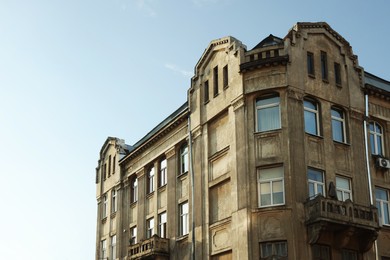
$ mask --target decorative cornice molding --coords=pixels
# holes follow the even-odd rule
[[[168,159],[172,157],[176,154],[176,150],[174,146],[172,147],[167,151],[165,153],[166,158]]]
[[[237,97],[233,100],[231,102],[232,107],[233,105],[233,110],[235,111],[240,108],[244,106],[245,106],[245,97],[243,94]]]

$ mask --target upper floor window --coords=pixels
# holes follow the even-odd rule
[[[219,91],[218,76],[218,66],[216,66],[213,70],[213,78],[214,86],[213,84],[214,92],[214,97],[218,95]]]
[[[167,216],[166,212],[162,212],[164,213],[159,214],[158,218],[159,224],[158,222],[159,228],[158,232],[160,237],[165,238],[166,238],[166,230],[167,220]]]
[[[318,194],[325,196],[325,189],[324,176],[322,171],[317,170],[309,168],[308,171],[308,180],[309,192],[309,196],[310,198],[315,196]]]
[[[130,245],[133,245],[137,243],[137,227],[135,226],[133,227],[131,227],[130,230]]]
[[[308,133],[314,135],[320,135],[319,122],[319,108],[318,103],[314,101],[309,99],[305,99],[304,102],[304,111],[305,131]]]
[[[390,206],[389,197],[389,191],[381,188],[375,188],[376,206],[378,209],[378,213],[380,221],[382,225],[390,225],[390,209],[389,204]]]
[[[102,212],[102,219],[106,218],[107,216],[108,210],[107,212],[108,205],[108,201],[106,193],[103,197]]]
[[[269,95],[260,98],[256,100],[257,126],[257,131],[260,132],[277,129],[281,128],[280,115],[280,97],[277,95]]]
[[[148,194],[153,192],[154,190],[154,181],[155,171],[153,166],[151,167],[150,167],[147,173],[147,192]]]
[[[188,154],[188,147],[187,143],[186,143],[182,145],[180,149],[180,174],[184,174],[184,173],[188,172],[189,163]]]
[[[107,244],[106,240],[102,240],[101,243],[101,259],[106,259],[107,257]]]
[[[138,181],[137,177],[133,177],[135,178],[131,179],[130,186],[130,193],[131,191],[130,197],[131,203],[133,203],[137,201],[138,199]]]
[[[336,176],[336,191],[338,200],[342,201],[346,201],[348,199],[352,200],[352,194],[351,183],[349,178],[347,178]]]
[[[328,70],[327,57],[327,53],[322,51],[321,51],[320,55],[321,63],[321,71],[322,79],[326,81],[328,80]]]
[[[164,186],[167,182],[167,160],[165,158],[160,161],[159,170],[160,168],[159,181],[159,187],[160,187]]]
[[[370,139],[371,149],[371,153],[375,155],[383,155],[383,131],[381,125],[376,122],[371,122],[369,125]]]
[[[269,242],[261,243],[260,246],[261,251],[261,255],[260,259],[262,260],[275,259],[286,260],[288,259],[287,242],[285,241],[278,241],[276,242]]]
[[[114,188],[111,193],[112,198],[110,199],[112,200],[111,203],[111,213],[115,213],[117,210],[117,192]]]
[[[227,65],[223,67],[223,87],[225,90],[228,86],[228,65]]]
[[[112,163],[113,165],[113,170],[112,174],[115,174],[116,168],[116,156],[114,156],[113,159]]]
[[[185,202],[179,205],[179,236],[181,236],[185,235],[189,233],[189,220],[188,215],[189,211],[188,202]]]
[[[258,195],[259,207],[271,206],[276,205],[280,205],[284,204],[284,171],[282,166],[278,167],[268,168],[258,170]]]
[[[345,126],[346,124],[345,116],[344,111],[338,108],[332,107],[331,111],[332,125],[332,130],[333,140],[339,142],[346,143],[346,128]]]
[[[209,84],[208,80],[204,82],[204,103],[207,103],[209,100]]]
[[[111,238],[111,251],[110,249],[111,258],[109,259],[114,259],[112,260],[116,259],[116,235],[113,235]]]
[[[151,218],[146,221],[147,232],[147,236],[145,237],[150,238],[154,235],[154,218]]]
[[[313,53],[309,52],[307,52],[307,69],[308,73],[310,76],[314,76],[315,75],[314,64],[314,57]]]
[[[341,67],[339,63],[334,63],[334,69],[335,77],[335,81],[336,85],[341,86],[342,81],[341,80]]]
[[[111,155],[109,155],[108,164],[108,176],[112,175],[111,174]]]

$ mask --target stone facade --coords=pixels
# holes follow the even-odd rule
[[[389,221],[390,165],[390,83],[364,71],[349,43],[326,23],[297,23],[283,39],[270,35],[251,50],[235,38],[227,37],[212,41],[203,53],[195,67],[187,102],[131,147],[118,138],[108,138],[101,150],[96,175],[98,210],[96,252],[96,259],[331,259],[390,259],[390,225]]]

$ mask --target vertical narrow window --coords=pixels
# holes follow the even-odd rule
[[[186,202],[179,205],[179,235],[181,236],[185,235],[189,233],[189,221],[188,214],[189,210],[188,206],[188,202]]]
[[[288,259],[287,242],[285,241],[281,241],[277,242],[269,242],[261,243],[260,246],[261,251],[261,255],[260,259],[262,260],[271,259]]]
[[[131,203],[137,202],[138,198],[138,182],[137,177],[134,177],[131,181],[131,188],[130,186],[131,191],[130,200],[131,198]]]
[[[351,184],[350,179],[342,177],[336,177],[336,191],[338,200],[342,201],[346,201],[348,199],[352,200],[352,195]]]
[[[275,95],[268,96],[262,97],[256,100],[257,125],[257,131],[260,132],[278,129],[281,127],[280,118],[280,100],[279,96]]]
[[[218,95],[219,91],[218,72],[218,66],[216,66],[213,70],[213,81],[214,97]]]
[[[313,245],[312,250],[313,256],[313,260],[331,260],[331,251],[329,246],[321,245]]]
[[[326,81],[328,80],[328,70],[327,57],[327,53],[322,51],[321,52],[320,56],[321,58],[321,69],[322,79]]]
[[[167,181],[167,160],[165,158],[160,161],[160,166],[159,183],[159,187],[166,185]]]
[[[309,193],[309,197],[311,198],[319,194],[325,196],[325,189],[324,176],[322,171],[317,170],[309,168],[308,171],[308,179]]]
[[[160,237],[165,238],[167,237],[166,234],[167,217],[166,212],[162,212],[164,213],[159,214],[158,218],[159,224],[158,223],[159,227],[158,233]]]
[[[188,158],[188,147],[187,143],[186,143],[182,145],[180,149],[180,174],[183,174],[188,172],[189,163]]]
[[[208,80],[204,82],[204,103],[207,103],[209,100],[209,84]]]
[[[113,166],[113,170],[112,174],[115,174],[116,168],[116,156],[113,157],[113,163],[112,161]]]
[[[346,141],[346,135],[345,120],[345,116],[344,112],[340,109],[336,108],[332,108],[331,110],[332,126],[332,130],[333,140],[339,142],[345,143]]]
[[[381,225],[390,225],[390,209],[389,194],[388,190],[383,189],[379,188],[375,188],[376,206],[378,209],[378,213]]]
[[[306,99],[304,101],[304,113],[305,131],[310,134],[316,135],[320,135],[319,126],[319,111],[318,104],[312,100]]]
[[[111,258],[109,258],[115,260],[116,258],[116,235],[113,235],[111,238],[111,246],[110,250]]]
[[[103,197],[102,212],[102,219],[106,218],[107,216],[107,210],[108,204],[107,195],[104,195]]]
[[[309,52],[307,52],[307,69],[308,75],[313,76],[315,75],[314,64],[314,57],[313,53]]]
[[[371,152],[372,154],[377,155],[383,155],[383,131],[381,126],[376,122],[371,122],[369,125],[370,138]]]
[[[147,238],[151,238],[154,234],[154,218],[151,218],[146,221],[147,231]]]
[[[117,192],[114,188],[111,193],[112,194],[111,209],[111,213],[115,213],[117,210]]]
[[[104,179],[108,178],[107,177],[107,167],[106,162],[103,167],[103,171]]]
[[[223,87],[225,90],[228,86],[228,65],[227,65],[223,67]]]
[[[274,168],[270,168],[262,169],[258,170],[258,195],[259,207],[271,206],[276,205],[284,205],[284,172],[283,167],[276,167]]]
[[[130,230],[130,245],[133,245],[137,243],[137,227],[135,226],[133,227],[131,227]]]
[[[153,192],[154,190],[154,179],[155,173],[154,166],[150,167],[147,173],[147,192],[148,194]]]
[[[111,174],[111,155],[109,155],[108,164],[108,176],[112,175]]]
[[[334,63],[335,80],[336,85],[341,86],[342,83],[341,78],[341,67],[339,63]]]
[[[101,259],[106,259],[107,257],[107,244],[106,240],[102,240],[101,243]]]

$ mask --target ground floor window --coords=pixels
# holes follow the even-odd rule
[[[273,241],[275,242],[270,242],[260,243],[260,247],[261,255],[260,259],[263,260],[287,260],[288,258],[287,243],[286,241]]]

